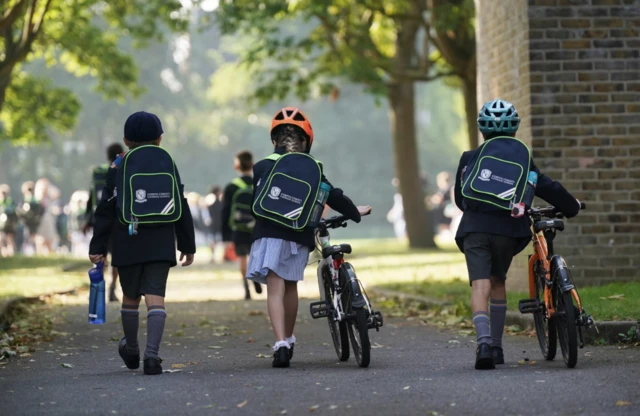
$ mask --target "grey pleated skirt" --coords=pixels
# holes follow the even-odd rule
[[[266,284],[266,278],[271,270],[280,277],[288,281],[302,281],[309,257],[309,247],[293,242],[280,239],[270,238],[263,238],[257,240],[252,244],[247,271],[246,278],[262,284]]]

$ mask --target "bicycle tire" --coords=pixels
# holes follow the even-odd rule
[[[573,368],[577,365],[578,351],[578,337],[576,321],[576,308],[573,302],[573,298],[570,292],[562,292],[559,287],[557,290],[556,302],[557,316],[558,320],[557,325],[557,329],[559,341],[564,361],[568,368]]]
[[[541,307],[539,311],[534,313],[534,323],[536,334],[543,357],[549,361],[554,360],[557,350],[557,321],[556,317],[547,318],[546,313],[546,308],[544,302],[544,292],[545,280],[544,276],[537,274],[536,279],[536,297],[540,303]]]
[[[346,321],[335,321],[330,313],[327,320],[331,336],[335,351],[340,361],[347,361],[350,355],[349,344],[349,336]],[[319,285],[322,284],[321,293],[324,301],[332,308],[334,290],[330,280],[331,278],[323,273],[319,281]]]
[[[368,367],[370,363],[371,349],[370,341],[368,332],[367,315],[367,310],[364,308],[357,308],[354,310],[355,318],[351,319],[348,324],[349,334],[356,361],[360,367],[364,368]]]

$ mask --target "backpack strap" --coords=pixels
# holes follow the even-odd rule
[[[231,181],[231,183],[240,189],[244,189],[249,187],[244,180],[241,179],[243,178],[237,177]]]

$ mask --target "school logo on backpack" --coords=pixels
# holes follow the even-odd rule
[[[236,178],[231,182],[238,188],[232,196],[230,217],[229,218],[229,225],[232,230],[236,232],[251,233],[255,225],[255,219],[251,209],[251,205],[253,198],[253,187],[245,182],[242,178]]]
[[[306,153],[297,153],[293,152],[282,155],[273,154],[266,158],[275,162],[270,172],[258,181],[255,200],[253,204],[253,212],[255,216],[267,219],[284,227],[300,231],[313,225],[311,219],[322,179],[322,164]]]
[[[469,173],[463,181],[462,192],[465,204],[469,207],[476,208],[480,206],[499,209],[511,210],[512,206],[521,202],[524,195],[531,159],[529,148],[521,141],[512,137],[496,137],[485,142],[476,150],[469,163]]]
[[[154,145],[147,145],[135,148],[126,153],[117,170],[116,177],[116,189],[114,195],[117,201],[119,221],[126,224],[157,224],[175,222],[182,216],[182,194],[180,177],[170,154],[162,148]]]

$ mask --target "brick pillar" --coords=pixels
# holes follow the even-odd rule
[[[478,71],[481,76],[478,95],[481,102],[499,96],[513,102],[521,115],[529,123],[522,137],[531,139],[534,160],[542,172],[559,181],[577,197],[588,204],[588,210],[568,222],[566,230],[556,241],[557,251],[566,257],[579,284],[640,279],[640,0],[518,0],[509,10],[509,17],[500,16],[501,2],[478,0]],[[516,260],[513,277],[520,288],[523,281],[523,258]],[[502,43],[502,35],[510,38],[512,48],[496,48],[489,39]],[[525,53],[527,59],[519,58],[519,71],[514,71],[514,56]],[[512,79],[517,72],[520,83],[513,84]],[[521,26],[514,29],[514,21]]]

